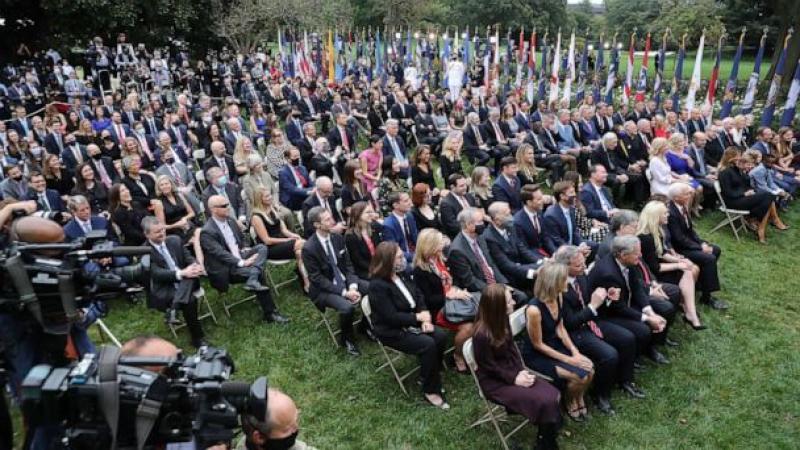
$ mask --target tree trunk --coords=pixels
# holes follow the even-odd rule
[[[776,66],[783,48],[783,43],[789,28],[794,25],[800,23],[800,2],[796,2],[782,17],[780,34],[772,57],[772,64],[766,76],[766,80],[771,80],[774,75]],[[787,57],[785,62],[782,83],[783,87],[788,87],[791,83],[793,74],[800,57],[800,29],[795,29],[791,39],[789,41],[787,49]]]

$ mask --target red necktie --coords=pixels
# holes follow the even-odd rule
[[[588,320],[587,323],[592,332],[599,338],[603,339],[603,334],[599,327],[594,320]],[[573,287],[576,293],[581,304],[581,306],[585,306],[585,305],[581,289],[578,280],[576,279],[573,284]]]
[[[307,187],[307,181],[305,177],[303,176],[298,167],[293,167],[293,170],[302,187]]]
[[[177,170],[174,166],[175,165],[168,165],[168,167],[170,171],[175,179],[176,183],[179,186],[183,187],[183,182],[178,171]]]
[[[647,268],[643,263],[641,259],[637,262],[643,274],[644,280],[646,285],[650,286],[650,277],[649,272]]]
[[[125,137],[124,131],[122,127],[122,125],[117,125],[117,131],[119,138],[120,141],[124,140],[126,136]]]
[[[472,241],[472,248],[477,258],[480,265],[485,278],[487,284],[495,284],[496,281],[492,271],[483,255],[476,241]]]
[[[339,128],[341,136],[342,143],[342,147],[347,151],[349,152],[350,148],[349,147],[349,142],[345,131],[343,128]]]

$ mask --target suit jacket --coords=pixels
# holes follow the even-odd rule
[[[601,259],[597,260],[589,276],[589,291],[593,292],[597,287],[607,288],[620,288],[620,297],[618,301],[602,305],[597,312],[603,316],[619,317],[637,321],[641,320],[641,310],[650,305],[648,295],[643,283],[640,271],[635,267],[630,268],[627,283],[616,259],[611,254]]]
[[[306,99],[302,98],[299,98],[296,103],[302,115],[303,120],[308,121],[313,119],[312,115],[321,113],[321,107],[318,99],[314,96],[310,96],[308,97],[313,107],[313,114],[311,108],[308,105]]]
[[[156,188],[155,181],[151,175],[140,174],[140,180],[145,186],[148,192],[146,192],[129,176],[125,176],[122,181],[122,182],[129,190],[134,201],[144,207],[148,207],[151,199],[156,199]]]
[[[303,203],[309,195],[314,186],[314,182],[311,180],[305,167],[301,165],[298,168],[308,183],[307,187],[298,186],[292,171],[294,166],[289,165],[285,165],[278,171],[279,179],[278,183],[279,187],[279,197],[280,203],[284,205],[292,211],[297,211],[303,209]]]
[[[596,115],[592,118],[592,124],[597,133],[602,137],[605,133],[613,131],[613,119],[604,116],[602,118]]]
[[[122,146],[122,140],[120,135],[118,135],[117,129],[117,125],[112,122],[108,129],[110,133],[112,139],[117,146]],[[121,126],[123,130],[125,137],[132,136],[130,127],[122,122]]]
[[[757,191],[769,192],[770,193],[776,195],[781,188],[775,183],[774,177],[770,169],[768,169],[762,164],[757,164],[748,174],[753,188]]]
[[[543,227],[545,238],[545,249],[552,255],[560,246],[565,244],[578,245],[582,242],[580,237],[578,225],[576,219],[575,207],[570,207],[569,212],[570,218],[572,225],[572,235],[570,239],[568,224],[560,205],[556,204],[548,208],[544,214]]]
[[[478,261],[478,257],[473,251],[466,237],[460,232],[453,241],[450,246],[447,263],[455,285],[461,286],[471,292],[481,292],[487,284],[487,280]],[[507,284],[508,281],[493,259],[491,254],[484,240],[479,236],[477,241],[484,258],[491,269],[496,282]]]
[[[230,205],[237,217],[240,216],[246,216],[246,209],[241,194],[241,190],[236,185],[229,182],[225,186],[225,192]],[[202,199],[205,210],[210,212],[211,210],[208,205],[208,202],[211,196],[219,194],[215,187],[209,184],[202,193]]]
[[[411,280],[404,276],[399,276],[416,304],[413,309],[400,289],[394,282],[380,278],[371,279],[368,293],[372,310],[371,320],[373,325],[375,334],[382,338],[397,338],[406,333],[405,328],[419,326],[415,313],[428,310],[424,298]]]
[[[529,131],[530,129],[530,121],[529,116],[527,117],[520,112],[519,112],[514,116],[514,120],[519,124],[521,130]]]
[[[176,160],[172,165],[174,169],[178,174],[184,186],[192,187],[194,189],[195,180],[193,175],[185,164]],[[177,186],[178,182],[167,164],[162,164],[155,172],[157,176],[165,175],[170,177]]]
[[[69,242],[75,241],[77,239],[85,236],[85,231],[74,217],[64,226],[65,240]],[[90,221],[92,230],[104,230],[108,232],[108,222],[103,216],[91,216]],[[109,236],[110,239],[113,236]]]
[[[543,219],[542,215],[538,213],[541,230],[537,230],[526,212],[524,208],[517,211],[514,215],[514,223],[517,235],[538,259],[545,257],[543,250],[545,246],[543,232]]]
[[[400,247],[403,252],[406,259],[409,263],[412,261],[414,254],[412,247],[416,245],[418,232],[415,220],[413,214],[409,212],[404,217],[408,225],[409,230],[410,246],[407,241],[405,232],[398,218],[391,212],[384,220],[382,235],[382,241],[387,241],[396,242]]]
[[[707,157],[707,152],[705,149],[697,150],[693,144],[688,147],[686,151],[689,156],[691,157],[694,162],[694,166],[693,171],[699,176],[704,177],[708,175],[711,167]],[[702,160],[704,170],[701,170],[700,160]]]
[[[456,218],[463,208],[461,204],[451,191],[441,202],[440,207],[440,217],[444,231],[452,240],[460,231],[460,226]],[[477,207],[478,205],[477,201],[471,193],[467,193],[464,197],[468,205],[472,207]]]
[[[25,132],[25,128],[22,123],[23,119],[26,125],[29,132],[33,132],[33,126],[32,122],[30,118],[20,119],[18,118],[10,122],[10,126],[17,131],[20,137],[27,137],[27,133]]]
[[[409,103],[404,103],[401,109],[400,103],[396,103],[389,109],[389,116],[396,119],[400,120],[407,119],[413,119],[417,114],[417,110],[415,106]]]
[[[178,136],[180,135],[184,145],[188,146],[191,145],[191,141],[189,139],[187,127],[184,125],[180,125],[177,127],[177,131],[171,126],[166,130],[171,139],[172,145],[178,145],[179,143]]]
[[[504,238],[494,226],[488,226],[482,235],[491,256],[500,270],[507,278],[520,284],[524,283],[527,279],[528,271],[537,267],[536,263],[540,258],[535,255],[524,243],[517,235],[516,231],[513,227],[507,231],[508,239]]]
[[[65,206],[58,191],[51,189],[45,189],[45,196],[50,207],[50,211],[59,212],[65,212],[67,211]],[[39,200],[38,194],[32,191],[30,197],[31,200],[35,200],[37,203],[37,210],[42,212],[45,208],[45,204]]]
[[[686,125],[688,133],[687,137],[691,138],[695,132],[700,131],[705,132],[705,124],[704,120],[700,119],[701,120],[689,120]]]
[[[239,259],[231,253],[222,232],[216,222],[213,218],[209,218],[201,230],[200,241],[205,257],[205,263],[208,275],[209,281],[212,287],[222,292],[227,292],[233,272],[238,268]],[[232,232],[237,245],[241,251],[243,247],[244,237],[237,224],[230,216],[226,221]]]
[[[341,296],[341,289],[337,289],[334,284],[334,270],[323,246],[316,233],[312,233],[303,246],[302,259],[310,280],[309,296],[316,305],[321,294],[327,294]],[[331,244],[336,254],[336,264],[345,279],[345,288],[351,284],[358,283],[359,279],[354,271],[350,256],[347,250],[344,237],[338,234],[332,233],[329,236]]]
[[[287,138],[293,145],[298,146],[303,139],[304,134],[302,128],[303,124],[301,120],[297,119],[299,123],[295,123],[295,121],[290,119],[286,121],[284,128],[284,132]]]
[[[321,202],[316,194],[309,194],[302,204],[302,215],[304,219],[303,226],[307,237],[314,233],[314,228],[308,218],[308,213],[313,207],[322,206]],[[336,205],[336,198],[332,195],[327,199],[328,207],[332,214],[334,221],[338,223],[343,221],[340,211],[337,210]]]
[[[155,125],[155,128],[152,127],[150,122],[147,118],[143,117],[141,118],[144,127],[147,134],[154,137],[158,135],[159,132],[164,130],[163,123],[159,118],[153,117],[152,119]]]
[[[62,134],[60,137],[61,146],[59,148],[58,141],[53,133],[49,133],[45,138],[43,144],[47,152],[51,154],[59,155],[62,153],[62,149],[68,149],[64,141],[64,137]]]
[[[71,147],[64,145],[64,151],[60,153],[62,161],[63,161],[65,168],[74,173],[74,172],[78,165],[78,161],[76,160],[75,156]],[[81,145],[76,142],[73,146],[77,146],[82,158],[84,162],[90,159],[86,150],[86,147]],[[109,172],[109,176],[111,175]]]
[[[100,177],[100,173],[97,167],[100,164],[102,164],[106,171],[108,176],[111,178],[112,184],[118,183],[120,180],[119,174],[115,168],[112,161],[110,157],[102,156],[99,161],[91,158],[88,160],[94,172],[95,176],[95,181],[99,183],[101,182]],[[141,177],[144,179],[146,176]],[[147,177],[148,179],[151,177]]]
[[[482,135],[484,135],[488,138],[485,142],[491,147],[494,147],[500,144],[501,139],[509,139],[509,134],[505,133],[502,128],[503,122],[498,122],[498,129],[500,129],[500,134],[499,137],[493,125],[489,120],[482,125],[483,129]]]
[[[171,270],[161,253],[148,240],[147,245],[151,246],[150,283],[149,298],[150,296],[150,306],[159,310],[163,310],[170,306],[176,293],[175,284],[179,281],[177,277],[177,271],[182,269],[194,263],[195,261],[188,249],[182,245],[180,238],[174,235],[167,235],[164,243],[177,268],[177,270]]]
[[[591,296],[591,292],[589,289],[589,280],[587,275],[580,275],[574,279],[578,284],[583,301],[582,303],[577,291],[572,283],[568,283],[567,292],[563,294],[562,299],[563,316],[565,328],[570,332],[575,332],[586,326],[588,321],[596,319],[594,314],[588,306]]]
[[[491,190],[494,201],[500,201],[508,203],[511,209],[512,213],[517,211],[522,207],[522,203],[520,199],[520,190],[522,184],[518,177],[515,182],[515,186],[512,188],[504,175],[498,175],[492,186]]]
[[[122,122],[132,128],[134,122],[140,121],[142,115],[137,111],[133,111],[127,112],[123,110],[120,113],[122,118]]]
[[[347,232],[344,236],[347,249],[354,271],[358,278],[365,280],[369,280],[369,267],[372,256],[364,238],[358,233]],[[370,235],[375,248],[380,242],[380,232],[374,232]],[[376,230],[381,229],[375,222]]]
[[[335,150],[338,147],[342,147],[342,150],[345,151],[344,143],[343,143],[341,134],[338,126],[333,126],[327,135],[327,139],[330,144],[331,151]],[[350,130],[349,131],[345,126],[344,130],[347,138],[347,144],[350,152],[357,152],[357,143],[356,139]]]
[[[601,144],[592,150],[590,154],[590,160],[592,165],[596,165],[599,164],[605,167],[606,171],[613,177],[617,175],[625,172],[624,168],[619,164],[617,158]]]
[[[227,154],[223,156],[227,168],[229,181],[236,183],[238,181],[238,177],[232,157]],[[212,154],[203,161],[202,168],[204,173],[207,173],[208,169],[214,167],[221,167],[216,159]]]
[[[384,157],[389,156],[395,157],[394,150],[390,143],[388,135],[383,136],[383,149],[382,149]],[[405,156],[406,160],[408,157],[408,153],[404,141],[399,134],[394,138],[400,152]]]
[[[418,137],[435,137],[438,135],[438,131],[436,127],[430,114],[417,114],[415,121],[416,133]]]
[[[587,182],[582,187],[579,194],[581,202],[586,210],[586,217],[608,223],[610,219],[607,213],[602,206],[602,202],[594,186],[591,182]],[[615,208],[611,192],[603,185],[601,189],[610,208]]]
[[[673,247],[679,254],[687,251],[698,251],[702,250],[702,241],[694,230],[691,218],[685,219],[677,205],[670,201],[668,205],[669,215],[667,227],[670,235],[670,241]]]
[[[483,144],[487,143],[489,138],[485,129],[481,125],[477,125],[473,128],[472,124],[467,124],[464,129],[463,136],[464,146],[465,152],[469,155],[474,155],[478,151],[480,146],[475,133],[475,129],[479,133]]]

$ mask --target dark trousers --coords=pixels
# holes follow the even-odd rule
[[[594,363],[595,369],[595,373],[593,383],[596,394],[602,396],[608,396],[610,392],[616,377],[617,368],[619,363],[619,356],[617,350],[612,346],[594,334],[588,326],[582,326],[580,329],[570,334],[570,337],[580,352],[589,358]]]
[[[599,320],[597,323],[603,334],[603,341],[612,347],[617,351],[618,358],[618,362],[615,381],[620,384],[633,381],[634,375],[634,362],[636,358],[638,348],[636,335],[626,328],[605,320]]]
[[[700,276],[698,280],[698,289],[702,291],[702,298],[706,300],[711,293],[720,290],[720,285],[718,273],[717,262],[721,254],[721,250],[717,245],[710,244],[713,250],[712,253],[706,253],[701,250],[694,250],[682,252],[683,255],[699,266],[700,270]]]
[[[664,318],[667,322],[665,329],[659,333],[653,333],[652,336],[651,344],[662,345],[666,339],[670,326],[674,323],[674,319],[677,311],[676,307],[672,302],[673,299],[680,299],[680,294],[677,297],[673,296],[666,300],[661,298],[649,297],[650,304],[654,312]],[[667,292],[667,288],[665,285],[664,291],[669,295]]]
[[[476,166],[487,166],[487,163],[491,160],[491,155],[486,151],[479,148],[467,152],[467,155],[470,162]]]
[[[403,332],[401,336],[392,338],[380,337],[381,342],[385,345],[407,354],[417,355],[420,360],[420,371],[423,387],[423,392],[427,394],[440,394],[442,387],[440,372],[443,356],[447,343],[447,334],[435,327],[433,333],[424,333],[418,334]]]
[[[252,248],[242,251],[241,254],[243,260],[254,254],[259,254],[253,265],[246,267],[237,268],[232,271],[231,283],[240,283],[255,279],[263,285],[266,284],[266,277],[264,273],[264,269],[267,259],[268,254],[267,247],[262,244],[258,244]],[[256,292],[256,297],[264,315],[265,316],[272,314],[276,308],[269,290]]]
[[[356,306],[346,298],[340,295],[329,293],[321,293],[312,300],[319,310],[324,312],[324,308],[330,308],[336,310],[339,315],[339,321],[342,339],[353,339],[353,326]],[[357,283],[359,292],[363,295],[368,291],[368,282],[360,279]],[[367,322],[362,321],[362,328]]]
[[[204,337],[204,333],[200,322],[198,318],[198,305],[196,300],[192,299],[189,303],[181,304],[180,307],[185,320],[192,344],[196,346]]]
[[[550,173],[550,179],[552,184],[562,179],[564,172],[563,163],[561,160],[559,155],[535,155],[535,164],[540,167],[547,169]]]
[[[603,323],[610,323],[626,330],[634,336],[636,344],[636,356],[643,354],[649,349],[651,343],[652,335],[650,327],[645,323],[638,320],[619,317],[608,317],[600,320],[601,331],[603,328]]]

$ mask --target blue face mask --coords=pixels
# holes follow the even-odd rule
[[[228,182],[227,177],[228,176],[222,175],[217,179],[216,186],[220,188],[224,187],[227,183]]]

